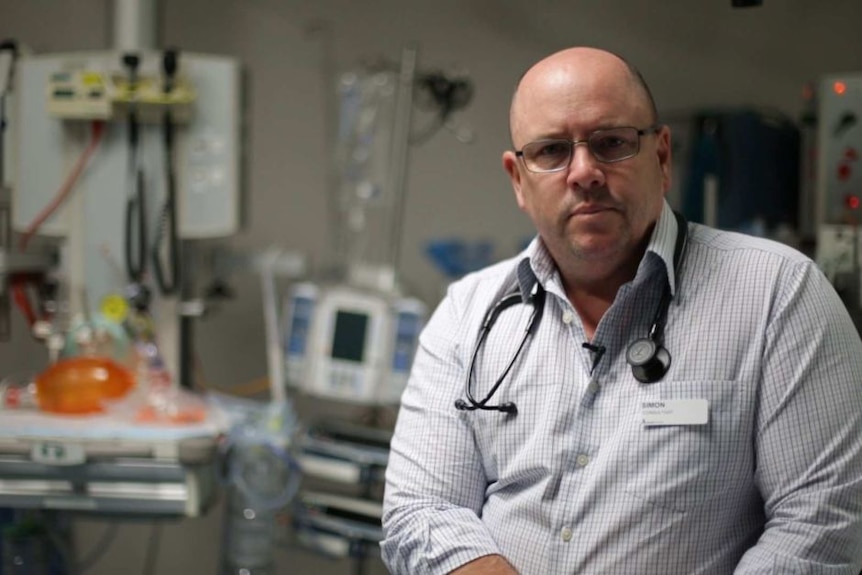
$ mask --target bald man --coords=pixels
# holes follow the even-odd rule
[[[841,301],[811,260],[784,245],[688,223],[664,201],[671,182],[671,134],[659,121],[649,88],[635,67],[608,51],[579,47],[552,54],[529,69],[519,82],[510,109],[512,147],[501,160],[511,180],[517,204],[533,221],[538,235],[522,254],[455,281],[424,330],[393,437],[385,494],[383,559],[395,574],[591,574],[858,573],[862,567],[862,343]]]

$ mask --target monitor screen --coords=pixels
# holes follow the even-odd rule
[[[363,362],[368,315],[364,314],[339,310],[336,314],[331,354],[334,359],[338,359],[357,362]]]

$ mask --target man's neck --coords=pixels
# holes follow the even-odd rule
[[[566,294],[568,299],[580,317],[587,339],[591,340],[600,321],[615,299],[618,290],[622,283],[602,284],[599,289],[591,289],[580,284],[574,284],[564,280]]]
[[[602,273],[601,265],[584,266],[580,271],[587,273],[570,272],[566,273],[561,270],[560,274],[566,296],[580,317],[587,338],[591,341],[601,319],[613,303],[620,287],[634,278],[643,255],[641,251],[634,257],[606,273]]]

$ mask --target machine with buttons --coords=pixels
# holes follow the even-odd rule
[[[301,389],[310,395],[368,405],[387,405],[397,403],[404,388],[421,329],[426,316],[426,305],[413,298],[405,298],[343,284],[325,287],[299,283],[292,291],[288,303],[284,354],[288,385]]]
[[[816,168],[812,170],[816,185],[814,212],[817,235],[816,261],[833,284],[847,306],[858,328],[862,325],[862,239],[860,235],[860,206],[862,202],[862,172],[858,160],[862,152],[862,73],[827,76],[821,79],[813,91],[810,104],[817,137],[811,139],[810,155],[816,158]]]

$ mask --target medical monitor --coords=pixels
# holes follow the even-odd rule
[[[335,321],[331,349],[331,358],[336,359],[361,363],[364,357],[369,319],[368,314],[340,309],[335,312]]]
[[[376,403],[380,381],[389,374],[386,358],[391,355],[391,313],[389,299],[382,295],[344,285],[322,289],[315,303],[310,327],[305,390],[314,395],[352,402],[371,404]]]
[[[369,405],[379,404],[392,405],[397,403],[406,384],[419,336],[427,314],[425,304],[413,298],[404,298],[342,284],[325,286],[304,282],[293,286],[285,303],[283,345],[287,385],[316,396]]]

